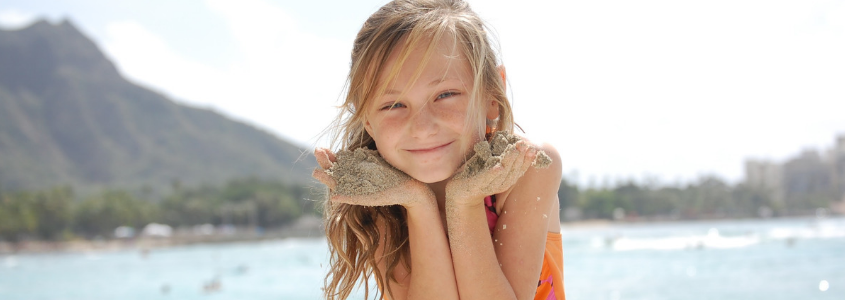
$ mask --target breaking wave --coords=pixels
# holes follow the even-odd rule
[[[623,230],[621,226],[616,230],[610,229],[597,236],[593,236],[590,244],[595,248],[611,249],[616,251],[652,250],[722,249],[742,248],[763,243],[772,242],[785,243],[789,246],[799,240],[845,238],[845,219],[819,219],[793,220],[789,222],[773,222],[763,226],[744,226],[740,223],[709,224],[713,227],[702,227],[700,223],[698,228],[680,228],[673,230],[664,230],[658,234],[642,234],[645,230]],[[666,228],[664,223],[661,227]]]

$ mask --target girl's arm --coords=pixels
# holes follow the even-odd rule
[[[458,299],[457,285],[448,243],[436,202],[432,200],[424,205],[406,207],[409,237],[411,273],[400,263],[395,268],[393,274],[398,282],[388,280],[394,299]],[[384,252],[385,241],[383,238],[375,255],[381,256]],[[387,267],[384,260],[378,260],[379,268],[384,276]],[[383,224],[379,224],[380,232],[385,232]],[[388,296],[387,289],[382,289],[384,294]]]
[[[461,299],[533,299],[537,286],[543,258],[549,215],[557,198],[557,191],[561,177],[561,166],[559,156],[555,149],[547,144],[539,148],[552,158],[552,165],[546,169],[529,168],[508,191],[497,195],[497,201],[505,201],[492,237],[489,232],[482,199],[449,199],[447,194],[447,223],[453,263]],[[529,164],[535,155],[529,150],[523,154]]]

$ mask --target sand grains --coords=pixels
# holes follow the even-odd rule
[[[371,150],[363,148],[353,150],[347,150],[339,151],[336,155],[336,161],[328,171],[326,172],[336,180],[336,187],[332,192],[334,194],[354,196],[368,195],[377,193],[399,185],[412,178],[389,164],[380,156],[376,150]]]

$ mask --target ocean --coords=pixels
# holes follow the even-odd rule
[[[620,224],[589,226],[562,226],[563,237],[565,290],[568,299],[845,299],[845,217],[831,218],[807,218]],[[320,299],[320,290],[326,270],[327,246],[323,238],[297,238],[262,242],[196,245],[154,249],[145,254],[138,250],[80,253],[21,254],[0,256],[0,300],[66,299],[71,300],[132,299]],[[359,289],[352,299],[363,299],[363,291]]]

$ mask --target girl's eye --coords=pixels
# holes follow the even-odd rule
[[[394,102],[384,106],[379,110],[386,110],[393,109],[397,108],[404,107],[404,104],[398,102]]]
[[[441,99],[446,98],[460,94],[457,92],[452,91],[448,91],[440,94],[436,97],[437,100]]]

